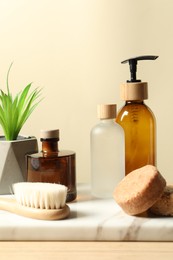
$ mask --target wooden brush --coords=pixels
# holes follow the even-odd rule
[[[4,210],[20,215],[31,218],[45,220],[57,220],[67,218],[70,212],[70,208],[66,205],[67,187],[63,185],[58,184],[44,183],[40,183],[22,182],[20,183],[13,184],[14,198],[0,198],[0,210]]]

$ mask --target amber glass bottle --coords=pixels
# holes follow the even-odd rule
[[[120,124],[123,128],[125,133],[125,162],[126,176],[130,172],[136,169],[148,164],[152,165],[156,165],[156,131],[155,118],[151,110],[145,105],[143,100],[138,101],[137,99],[133,101],[126,101],[125,105],[120,111],[115,121]]]
[[[59,134],[59,130],[54,130],[46,131],[42,130],[41,133],[40,139],[42,143],[42,151],[39,153],[27,155],[27,182],[42,182],[55,183],[62,184],[68,187],[67,198],[67,202],[73,201],[76,197],[77,192],[76,191],[76,180],[75,153],[72,151],[59,151],[58,148]]]
[[[125,104],[119,112],[115,121],[123,127],[125,135],[125,169],[126,175],[132,171],[148,164],[156,166],[156,121],[153,112],[149,108],[144,102],[144,100],[148,99],[148,86],[147,82],[141,82],[141,80],[136,79],[137,63],[141,60],[155,60],[159,56],[141,56],[129,59],[122,62],[123,63],[129,63],[131,79],[125,83],[121,85],[121,99],[125,101]]]

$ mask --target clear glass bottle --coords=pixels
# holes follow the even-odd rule
[[[149,164],[156,166],[156,121],[153,113],[150,109],[144,102],[144,100],[148,99],[148,86],[147,82],[141,82],[141,80],[136,79],[137,63],[140,60],[155,60],[159,56],[141,56],[129,59],[122,62],[123,63],[129,63],[130,69],[131,80],[127,80],[127,82],[121,85],[121,99],[125,101],[125,105],[120,110],[117,115],[116,122],[122,126],[124,130],[125,136],[125,169],[126,175],[132,171],[136,169]]]
[[[62,184],[68,187],[67,198],[67,202],[73,201],[76,197],[77,194],[76,189],[76,174],[75,157],[75,153],[72,151],[68,151],[64,150],[60,151],[58,149],[59,134],[59,130],[58,129],[52,130],[46,131],[42,129],[40,139],[42,143],[42,151],[39,153],[27,155],[27,182],[42,182],[55,183]]]
[[[115,123],[116,111],[116,105],[115,104],[111,105],[98,105],[98,116],[101,120],[100,123],[93,127],[91,131],[90,137],[91,159],[91,191],[93,196],[100,198],[108,198],[112,197],[114,188],[125,175],[125,169],[124,132],[121,126]]]

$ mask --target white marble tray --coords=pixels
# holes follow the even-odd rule
[[[0,240],[93,240],[116,241],[173,241],[173,218],[160,218],[152,216],[146,216],[134,217],[126,215],[118,206],[113,199],[103,200],[95,199],[91,197],[89,187],[85,185],[79,185],[78,190],[78,197],[77,201],[69,204],[71,211],[70,216],[67,220],[53,221],[48,221],[36,220],[23,217],[3,211],[0,211]]]

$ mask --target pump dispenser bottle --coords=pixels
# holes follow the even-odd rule
[[[91,160],[91,191],[93,196],[100,198],[108,198],[112,197],[113,191],[115,187],[124,176],[125,174],[125,150],[124,132],[121,126],[115,122],[116,114],[116,104],[110,105],[98,105],[98,116],[101,120],[99,124],[98,124],[92,128],[90,136]]]
[[[156,165],[156,125],[155,118],[153,113],[150,109],[144,102],[144,100],[148,99],[148,87],[147,82],[142,82],[136,79],[137,62],[141,60],[154,60],[158,58],[158,56],[138,56],[140,57],[131,58],[122,62],[123,63],[129,63],[130,67],[131,80],[121,86],[121,99],[125,101],[125,104],[119,112],[115,121],[122,126],[124,130],[125,134],[125,169],[126,175],[132,171],[148,164],[152,165]]]

